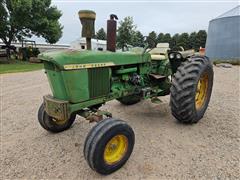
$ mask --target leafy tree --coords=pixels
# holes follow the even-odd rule
[[[172,40],[171,35],[169,33],[163,34],[165,33],[159,33],[158,37],[157,38],[157,42],[160,43],[169,43],[170,47],[171,47],[173,43]]]
[[[201,30],[197,33],[196,38],[196,48],[198,48],[198,51],[200,47],[205,47],[207,36],[207,32],[205,30]]]
[[[183,33],[179,36],[178,41],[178,46],[181,46],[185,49],[189,49],[189,37],[188,33]]]
[[[143,34],[139,31],[136,31],[134,34],[132,42],[132,45],[136,47],[143,47],[144,45],[144,38]]]
[[[133,22],[133,18],[129,16],[127,17],[125,17],[124,20],[120,21],[119,23],[120,25],[118,29],[117,41],[117,45],[119,48],[123,48],[126,44],[132,44],[134,35],[135,34],[136,26]]]
[[[157,45],[154,43],[157,43],[157,35],[155,31],[151,31],[153,32],[150,32],[147,39],[149,47],[152,48],[153,48]]]
[[[22,40],[27,37],[28,38],[32,37],[32,35],[36,35],[37,37],[41,37],[45,38],[48,43],[55,43],[61,38],[62,34],[62,27],[58,20],[62,14],[55,6],[51,6],[51,0],[0,0],[0,38],[6,45],[8,48],[13,40]]]
[[[171,41],[171,35],[168,33],[166,33],[163,38],[163,42],[168,43],[172,42]]]
[[[195,49],[193,50],[198,51],[200,47],[205,47],[206,40],[207,36],[207,34],[205,30],[200,30],[198,33],[194,32],[190,33],[190,36],[188,33],[176,34],[172,37],[172,42],[176,42],[175,46],[172,46],[170,43],[170,48],[175,50],[179,49],[179,46],[181,46],[185,49]]]
[[[104,29],[102,28],[100,28],[96,34],[95,38],[101,40],[106,40],[106,33]]]
[[[207,36],[207,34],[205,30],[201,30],[198,33],[194,32],[190,33],[192,34],[185,33],[179,34],[177,33],[171,37],[170,33],[160,33],[157,35],[155,31],[153,31],[149,33],[149,37],[150,37],[159,43],[165,43],[163,42],[169,43],[171,49],[174,50],[179,50],[180,45],[181,46],[185,49],[194,49],[198,51],[200,46],[205,47],[206,40]],[[117,46],[121,48],[125,45],[128,44],[135,46],[142,46],[143,44],[144,37],[140,31],[136,31],[136,25],[134,25],[132,17],[125,17],[123,21],[120,21],[120,25],[118,29],[117,42]]]
[[[159,43],[163,43],[164,41],[164,33],[159,33],[157,37],[157,42]]]
[[[188,39],[189,43],[189,48],[191,49],[195,49],[196,51],[200,48],[198,47],[197,46],[197,41],[196,43],[197,33],[196,32],[192,32],[189,37],[189,41]]]
[[[179,34],[177,33],[173,35],[171,39],[171,41],[170,48],[174,50],[178,50],[179,36]]]
[[[155,41],[157,41],[157,35],[155,31],[153,31],[149,33],[148,37],[149,37]]]

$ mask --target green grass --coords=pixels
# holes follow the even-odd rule
[[[213,64],[215,65],[221,63],[228,63],[234,65],[240,65],[240,60],[236,59],[232,59],[234,60],[213,60]]]
[[[0,74],[9,73],[23,72],[32,71],[43,69],[43,64],[41,63],[32,63],[24,61],[14,60],[10,60],[2,59],[1,57],[0,62]]]

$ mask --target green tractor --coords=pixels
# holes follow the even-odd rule
[[[152,57],[149,51],[154,48],[153,43],[148,40],[144,49],[140,52],[116,52],[115,48],[116,38],[116,16],[112,14],[107,22],[107,51],[91,51],[91,38],[94,34],[94,22],[96,14],[92,11],[79,11],[79,16],[83,27],[82,32],[82,36],[87,38],[87,46],[88,50],[67,50],[45,53],[38,56],[43,61],[46,74],[52,91],[52,95],[44,95],[43,102],[38,111],[38,119],[41,126],[46,130],[55,133],[61,132],[70,128],[78,115],[92,122],[97,122],[87,135],[84,146],[84,157],[91,168],[101,174],[109,174],[117,170],[124,165],[129,158],[133,150],[135,139],[134,131],[127,123],[117,118],[112,117],[112,113],[99,109],[103,104],[107,102],[115,99],[124,105],[133,105],[144,99],[151,99],[155,103],[159,96],[170,95],[170,104],[172,115],[180,122],[186,124],[191,124],[196,123],[203,117],[208,105],[212,91],[213,79],[213,68],[211,63],[208,58],[204,56],[182,55],[181,52],[167,51],[167,53],[159,53],[159,59],[156,53]]]
[[[18,57],[19,60],[29,61],[32,58],[37,58],[37,57],[40,53],[39,49],[36,46],[36,42],[31,40],[23,40],[22,43],[22,47],[19,48]]]

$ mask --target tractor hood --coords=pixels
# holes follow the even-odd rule
[[[64,70],[78,69],[85,68],[97,67],[110,66],[115,66],[128,64],[132,64],[143,63],[149,61],[150,61],[150,54],[146,54],[142,55],[141,53],[129,52],[121,52],[99,51],[85,51],[73,50],[69,49],[67,50],[55,51],[43,53],[38,56],[39,59],[43,61],[47,61],[52,63],[56,65],[59,69]]]

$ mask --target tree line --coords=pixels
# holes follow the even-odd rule
[[[176,49],[176,50],[181,46],[185,49],[193,49],[196,51],[198,51],[200,47],[205,47],[206,40],[207,36],[207,32],[204,30],[199,30],[198,32],[186,33],[177,33],[172,36],[170,33],[158,33],[154,31],[152,31],[147,35],[157,43],[169,43],[171,49]],[[117,47],[120,48],[127,44],[136,47],[143,47],[144,45],[144,36],[138,29],[137,31],[137,27],[134,23],[133,18],[128,16],[119,22],[118,30],[117,31]],[[102,40],[106,40],[106,33],[104,29],[105,28],[100,28],[96,33],[95,38],[98,39]]]

